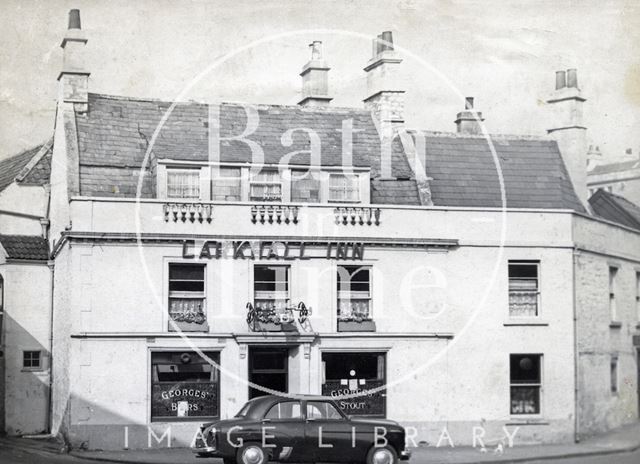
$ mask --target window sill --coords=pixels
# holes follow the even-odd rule
[[[168,324],[168,332],[203,332],[207,333],[210,331],[208,323],[206,321],[200,324],[193,322],[174,321],[176,328],[174,328],[170,321]]]
[[[352,321],[338,321],[338,332],[376,332],[376,326],[374,320],[364,320],[360,322]]]
[[[509,426],[531,426],[544,425],[548,425],[551,423],[541,417],[535,417],[528,416],[521,417],[512,416],[510,420],[504,425]]]
[[[609,325],[609,327],[614,329],[618,329],[622,327],[622,322],[618,321],[611,321]]]
[[[26,373],[41,373],[45,372],[45,369],[41,367],[37,367],[39,368],[23,368],[22,367],[21,372]]]
[[[550,323],[546,320],[533,318],[529,319],[523,318],[520,319],[514,318],[512,319],[508,319],[503,322],[503,326],[548,326]]]

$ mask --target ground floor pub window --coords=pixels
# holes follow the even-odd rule
[[[386,373],[386,353],[371,353],[359,352],[347,353],[341,352],[339,353],[323,353],[322,358],[323,377],[322,382],[322,394],[334,398],[343,412],[348,415],[385,416],[386,412],[386,390],[384,389],[374,392],[369,391],[385,385]],[[354,398],[341,399],[340,396],[356,394],[360,394]]]
[[[151,409],[151,417],[153,421],[195,420],[219,417],[219,369],[198,353],[190,351],[173,351],[171,352],[153,352],[151,356],[151,376],[152,380]],[[217,365],[219,361],[219,352],[203,352],[203,354]]]
[[[510,386],[511,404],[510,411],[512,415],[531,414],[540,414],[541,410],[540,406],[541,402],[540,400],[542,380],[541,375],[541,362],[542,356],[538,354],[510,354]]]

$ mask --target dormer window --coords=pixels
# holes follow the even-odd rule
[[[301,203],[370,204],[370,173],[367,168],[357,167],[346,169],[339,167],[302,166],[298,165],[291,167],[268,165],[259,166],[235,163],[217,163],[209,165],[190,161],[174,160],[159,160],[157,168],[156,189],[158,198],[166,199],[169,203],[200,202]]]
[[[168,198],[193,199],[200,199],[200,169],[178,169],[172,168],[167,170],[167,186],[166,190]]]
[[[249,191],[250,201],[262,201],[260,202],[282,201],[282,180],[278,171],[268,171],[263,170],[251,178]]]
[[[328,200],[331,202],[359,202],[360,198],[359,177],[356,175],[348,175],[336,173],[331,173],[329,177],[329,196]]]

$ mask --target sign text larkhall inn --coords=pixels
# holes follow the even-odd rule
[[[364,242],[328,242],[322,245],[320,250],[307,248],[308,244],[303,241],[220,240],[205,240],[199,243],[194,240],[183,240],[182,245],[182,257],[186,259],[198,258],[203,259],[240,259],[261,260],[266,259],[287,260],[321,258],[341,260],[362,260],[364,256]]]

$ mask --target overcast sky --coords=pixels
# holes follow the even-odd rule
[[[331,67],[330,83],[334,106],[360,106],[367,88],[363,68],[371,54],[371,41],[348,33],[372,35],[392,29],[396,43],[410,52],[401,64],[407,98],[406,125],[431,130],[453,131],[455,115],[463,106],[458,93],[475,97],[490,133],[543,135],[548,127],[548,110],[542,103],[554,87],[554,71],[577,67],[579,84],[586,98],[585,116],[590,142],[599,145],[609,159],[620,157],[628,146],[640,152],[640,3],[635,0],[551,1],[424,1],[418,0],[378,1],[343,0],[285,1],[205,0],[69,1],[63,0],[33,1],[0,0],[0,159],[45,140],[53,131],[57,78],[62,65],[60,43],[66,29],[68,9],[79,7],[86,36],[91,92],[172,100],[218,57],[263,38],[291,31],[292,35],[271,40],[241,52],[211,72],[185,98],[204,101],[240,101],[294,105],[300,99],[300,69],[309,58],[308,43],[315,38],[324,42],[325,56]],[[333,29],[342,32],[314,33],[311,29]]]

